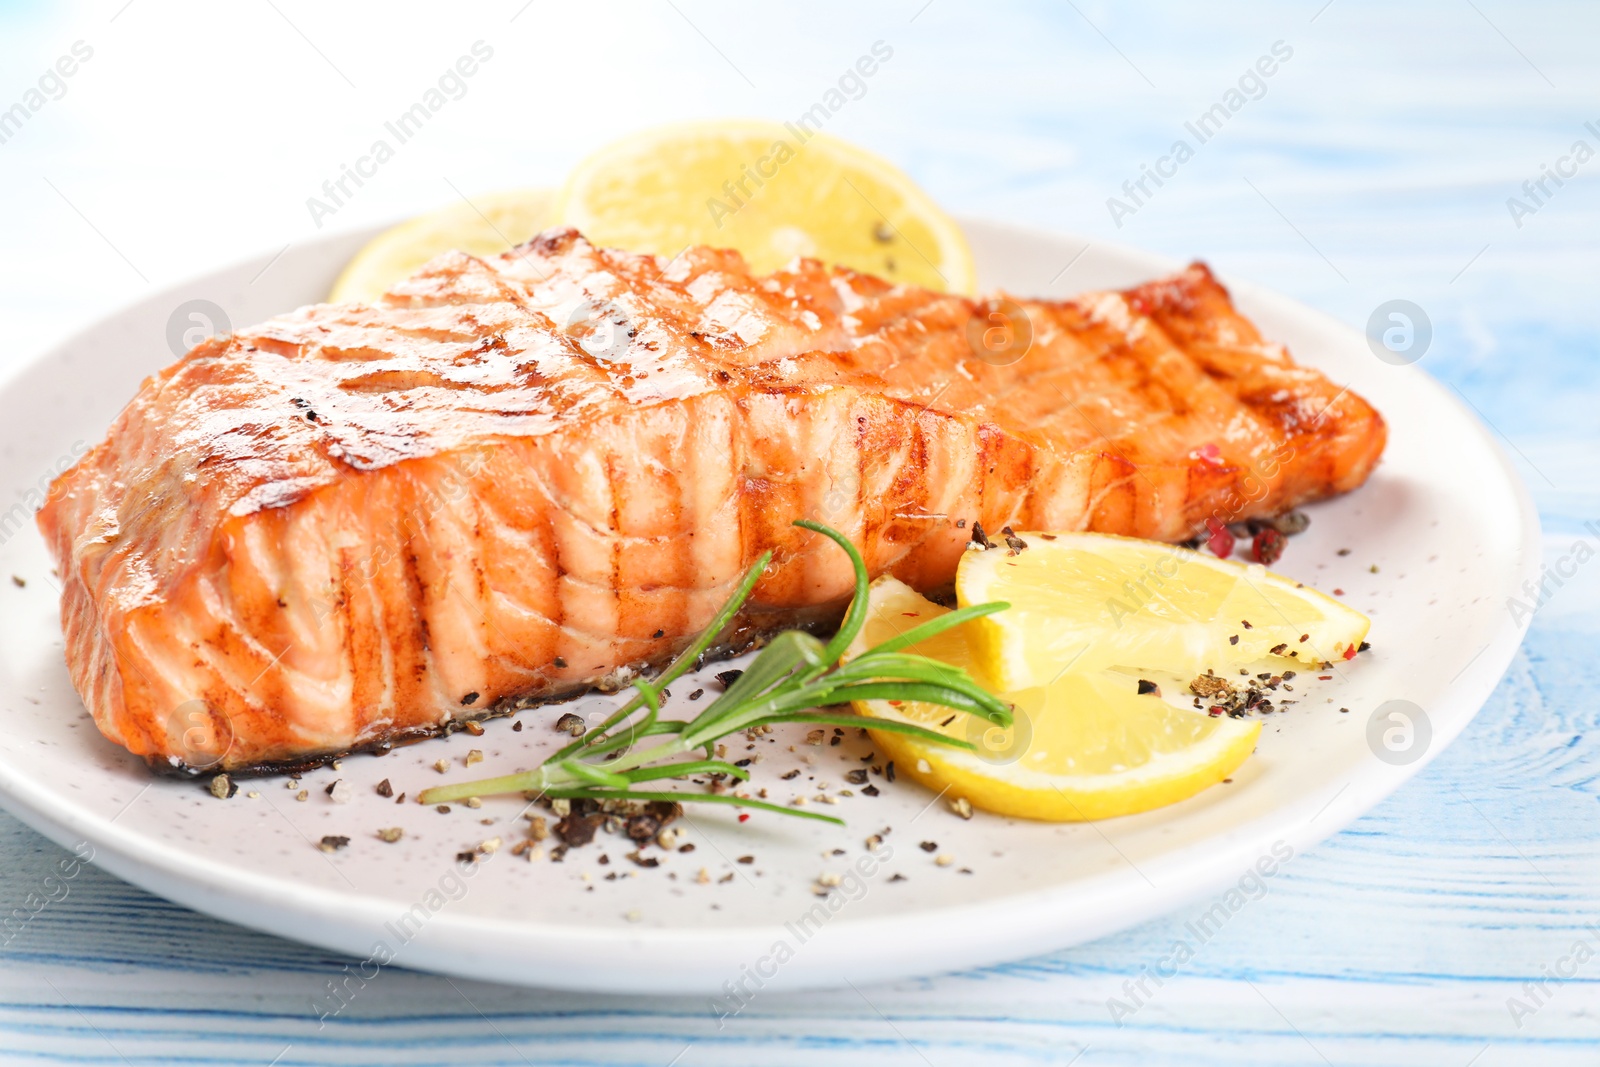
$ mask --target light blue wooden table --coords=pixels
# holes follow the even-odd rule
[[[0,110],[11,106],[80,40],[93,52],[0,142],[0,289],[9,361],[22,360],[93,317],[179,277],[317,232],[304,201],[477,39],[495,50],[468,92],[323,226],[359,226],[454,199],[445,182],[471,189],[554,183],[583,152],[631,128],[689,116],[805,112],[877,40],[894,53],[830,126],[900,162],[952,209],[1206,258],[1224,272],[1271,284],[1356,325],[1394,297],[1420,303],[1435,326],[1423,366],[1456,388],[1502,436],[1539,502],[1551,564],[1595,536],[1600,513],[1599,160],[1575,160],[1575,141],[1600,150],[1600,8],[1471,0],[1406,5],[1340,0],[1268,4],[1036,4],[1002,11],[940,0],[766,11],[749,4],[636,4],[604,15],[515,0],[466,11],[325,11],[305,0],[181,7],[158,0],[108,0],[66,10],[0,4]],[[0,1061],[35,1062],[798,1064],[827,1060],[890,1063],[1559,1065],[1600,1062],[1600,960],[1572,963],[1578,942],[1600,954],[1600,762],[1594,663],[1600,635],[1600,564],[1586,564],[1541,607],[1509,676],[1467,733],[1389,802],[1291,865],[1133,1016],[1114,1024],[1106,1003],[1164,954],[1194,914],[1184,912],[1088,946],[995,968],[882,987],[761,1000],[721,1029],[700,1001],[562,995],[390,972],[323,1028],[309,1006],[348,960],[215,922],[87,869],[67,896],[0,945]],[[1276,44],[1280,62],[1162,187],[1134,202],[1124,190]],[[0,914],[22,905],[64,853],[0,815]]]

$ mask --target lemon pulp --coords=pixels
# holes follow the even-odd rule
[[[1047,684],[999,694],[1015,706],[1013,725],[1003,728],[939,705],[889,701],[857,701],[853,707],[865,717],[913,723],[976,746],[971,752],[883,730],[872,731],[874,742],[896,768],[930,788],[1000,814],[1051,821],[1074,821],[1132,814],[1186,799],[1229,776],[1250,756],[1259,735],[1260,722],[1209,715],[1169,704],[1156,694],[1141,695],[1136,677],[1108,671],[1064,674]],[[852,655],[949,611],[887,576],[872,585],[869,616],[851,651]],[[968,623],[910,647],[909,651],[965,668],[982,684],[993,686],[974,643],[976,623]]]
[[[372,301],[436,256],[452,249],[483,257],[505,252],[552,225],[553,192],[542,189],[519,189],[478,196],[407,221],[381,233],[360,250],[346,266],[330,292],[328,302]]]
[[[1191,676],[1203,670],[1241,666],[1274,657],[1310,668],[1352,656],[1369,631],[1366,617],[1315,590],[1259,566],[1231,562],[1167,544],[1095,533],[1024,534],[1019,534],[1028,547],[1020,552],[1001,547],[964,553],[958,568],[956,591],[961,604],[1003,600],[1013,607],[975,622],[974,644],[983,669],[1001,690],[1018,690],[1046,683],[1063,672],[1084,673],[1111,667],[1168,671]]]
[[[754,120],[676,125],[638,134],[602,149],[575,169],[559,197],[555,212],[562,224],[577,227],[592,243],[671,257],[692,244],[737,249],[757,274],[778,270],[797,256],[809,256],[889,279],[940,290],[971,292],[976,280],[971,254],[959,227],[906,175],[887,162],[845,141],[801,127]]]

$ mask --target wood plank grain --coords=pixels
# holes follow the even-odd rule
[[[667,998],[609,998],[503,988],[388,969],[337,1017],[319,1022],[312,1004],[351,961],[201,917],[88,868],[36,915],[29,903],[65,853],[0,814],[0,915],[31,914],[0,943],[0,1061],[21,1063],[130,1062],[441,1064],[560,1062],[591,1064],[1068,1064],[1568,1066],[1600,1059],[1600,958],[1564,982],[1547,977],[1580,939],[1600,952],[1600,705],[1592,684],[1600,615],[1600,564],[1589,563],[1538,612],[1512,673],[1461,738],[1386,804],[1288,867],[1159,986],[1149,977],[1206,903],[1073,951],[922,981],[762,999],[721,1028],[703,1001]],[[815,96],[852,41],[891,40],[896,58],[838,129],[905,164],[950,207],[1211,260],[1223,272],[1267,282],[1359,327],[1376,304],[1398,295],[1424,305],[1436,330],[1424,367],[1460,391],[1501,434],[1541,506],[1547,563],[1559,561],[1600,512],[1600,304],[1592,298],[1600,261],[1600,167],[1559,188],[1519,227],[1505,204],[1585,131],[1600,82],[1591,55],[1600,9],[1579,3],[1162,4],[964,11],[953,1],[884,13],[837,7],[802,21],[764,10],[694,8],[687,13],[772,92],[748,97],[714,54],[675,74],[662,115],[789,110]],[[186,193],[169,190],[170,159],[126,138],[114,80],[92,81],[92,64],[65,103],[0,149],[0,190],[17,208],[0,238],[0,301],[19,352],[138,291],[134,276],[38,182],[38,172],[73,173],[106,238],[128,243],[148,202],[186,226],[168,274],[254,252],[303,220],[280,212],[190,235],[187,197],[232,184],[267,203],[294,180],[226,172],[229,161],[185,152]],[[184,24],[141,4],[111,22],[52,10],[0,12],[0,55],[29,71],[60,42],[91,35],[110,70],[119,48],[176,71],[195,59]],[[1105,204],[1278,38],[1295,56],[1174,179],[1118,228]],[[340,219],[379,218],[436,195],[441,156],[418,161]],[[530,164],[558,175],[571,159],[484,143],[471,149],[486,184],[521,184]],[[618,129],[646,124],[636,99],[666,68],[614,72]],[[681,30],[684,49],[704,46],[668,11],[664,21],[610,27],[620,54]],[[236,64],[278,65],[284,45],[240,27],[226,31]],[[194,115],[142,115],[154,141],[189,144]],[[269,114],[271,88],[229,84],[230,99]],[[434,12],[427,36],[469,33],[456,14]],[[148,237],[126,251],[147,266],[167,253]],[[778,37],[805,70],[760,59]],[[336,55],[362,56],[361,41],[328,28]],[[558,83],[569,59],[544,55]]]

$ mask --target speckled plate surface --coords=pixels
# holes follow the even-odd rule
[[[508,846],[525,835],[521,800],[493,799],[445,813],[378,795],[380,780],[409,795],[443,780],[431,765],[481,749],[483,775],[529,765],[557,741],[548,724],[566,709],[589,715],[615,705],[612,697],[526,712],[487,724],[482,738],[462,734],[308,773],[295,789],[279,777],[245,781],[232,800],[216,800],[195,783],[152,779],[142,763],[101,739],[67,680],[49,559],[31,521],[30,496],[96,439],[145,375],[170,362],[190,331],[222,318],[242,325],[318,299],[367,233],[333,237],[217,272],[128,308],[77,335],[0,385],[0,481],[22,505],[0,515],[0,802],[20,819],[134,884],[223,919],[350,953],[372,966],[397,965],[532,985],[620,992],[720,992],[729,981],[751,988],[822,986],[949,970],[1052,950],[1136,923],[1228,885],[1346,825],[1417,771],[1470,721],[1508,665],[1522,634],[1506,603],[1537,566],[1537,519],[1526,493],[1488,432],[1422,371],[1377,360],[1360,333],[1285,298],[1232,281],[1239,307],[1296,356],[1369,397],[1391,422],[1385,463],[1362,491],[1309,509],[1314,521],[1275,569],[1333,591],[1373,617],[1373,653],[1301,687],[1298,704],[1268,720],[1257,755],[1227,784],[1166,810],[1090,825],[1041,825],[977,815],[968,822],[919,786],[872,777],[879,794],[841,796],[847,770],[874,766],[864,740],[813,747],[783,730],[732,758],[760,754],[752,784],[776,798],[829,796],[846,829],[758,813],[742,825],[731,810],[691,810],[682,825],[693,852],[662,853],[659,867],[636,867],[626,838],[603,836],[557,863],[513,856]],[[984,286],[1040,296],[1137,283],[1177,266],[1157,257],[1077,239],[968,222]],[[502,847],[465,866],[456,857],[498,837]],[[352,799],[339,804],[325,791],[337,779],[349,784]],[[316,844],[325,836],[348,836],[350,845],[330,854]],[[822,874],[841,876],[830,894],[814,893]],[[400,826],[403,840],[385,844],[378,830]],[[672,687],[680,709],[697,682]],[[863,841],[883,833],[886,848],[869,853]]]

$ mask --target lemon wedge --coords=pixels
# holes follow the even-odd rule
[[[970,292],[976,283],[972,255],[960,228],[909,177],[887,162],[842,140],[795,125],[746,120],[669,126],[635,135],[601,150],[576,168],[558,198],[556,214],[561,224],[576,227],[593,243],[672,257],[691,244],[738,249],[755,272],[764,274],[784,266],[800,254],[900,282],[955,292]]]
[[[520,189],[484,195],[414,218],[381,233],[361,249],[346,266],[329,293],[328,302],[372,301],[437,255],[455,249],[479,256],[497,255],[528,239],[551,225],[554,193],[543,189]]]
[[[858,701],[852,705],[860,716],[915,724],[973,744],[972,751],[931,743],[903,734],[868,728],[879,751],[902,773],[932,789],[998,814],[1046,821],[1080,821],[1136,813],[1187,799],[1232,774],[1251,755],[1260,732],[1260,721],[1217,717],[1167,704],[1158,694],[1140,695],[1137,678],[1105,671],[1065,674],[1050,684],[1001,694],[1014,708],[1014,723],[1006,729],[941,706],[914,702]],[[847,656],[855,654],[948,611],[887,575],[871,586],[868,618]],[[905,649],[967,669],[980,683],[988,683],[974,643],[976,622],[969,622]]]
[[[1161,543],[1094,533],[1017,534],[1028,546],[1019,552],[1002,546],[965,552],[957,568],[956,591],[962,605],[1003,599],[1012,608],[974,621],[973,644],[980,665],[1000,690],[1011,691],[1047,684],[1064,672],[1085,673],[1112,667],[1168,672],[1188,677],[1207,669],[1222,670],[1276,657],[1308,668],[1353,657],[1369,630],[1366,616],[1315,590],[1254,564],[1241,564]]]

